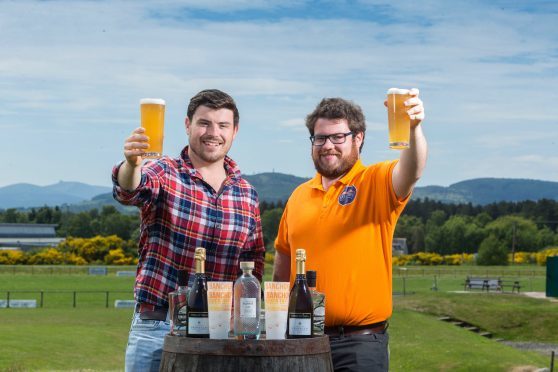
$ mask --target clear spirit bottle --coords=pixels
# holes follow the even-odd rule
[[[171,329],[170,334],[178,336],[187,336],[188,312],[188,293],[189,295],[188,278],[189,274],[187,270],[178,270],[178,286],[177,290],[170,293],[169,296],[169,303],[171,319]]]
[[[325,320],[325,296],[323,293],[316,291],[317,272],[312,270],[306,271],[307,282],[311,293],[313,304],[313,327],[312,334],[318,336],[324,334]]]
[[[236,281],[234,285],[234,322],[233,327],[235,336],[240,339],[259,339],[260,333],[261,294],[261,287],[259,281],[252,273],[254,266],[254,262],[240,262],[240,267],[243,272],[241,276]]]

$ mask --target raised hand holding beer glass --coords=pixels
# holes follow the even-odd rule
[[[387,100],[383,103],[387,108],[388,115],[389,137],[389,146],[393,149],[404,149],[409,148],[410,134],[410,128],[416,126],[423,120],[424,116],[422,101],[418,98],[419,90],[415,88],[410,90],[395,88],[390,88],[387,92]]]

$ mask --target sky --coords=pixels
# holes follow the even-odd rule
[[[362,158],[365,165],[399,157],[399,152],[388,148],[385,94],[390,87],[419,88],[427,116],[422,124],[429,144],[429,161],[419,185],[443,185],[480,177],[525,178],[558,181],[558,1],[445,1],[441,0],[401,1],[364,0],[360,1],[249,0],[181,1],[0,1],[0,158],[0,186],[23,182],[46,186],[62,180],[109,186],[111,167],[123,158],[123,141],[139,123],[139,99],[155,96],[166,100],[164,153],[175,157],[188,142],[183,124],[189,99],[202,89],[218,88],[234,97],[240,110],[240,129],[230,153],[245,175],[275,171],[309,178],[315,174],[304,119],[323,97],[343,97],[360,105],[366,115],[367,129]]]

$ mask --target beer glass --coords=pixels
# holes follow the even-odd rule
[[[149,147],[146,152],[142,156],[145,158],[158,158],[162,156],[163,144],[165,101],[161,99],[145,98],[140,100],[141,123],[141,127],[145,128],[145,135],[149,137]]]
[[[390,88],[387,92],[387,103],[389,135],[389,147],[393,149],[406,149],[409,147],[410,129],[410,117],[407,112],[407,108],[404,104],[405,101],[411,97],[407,89]]]

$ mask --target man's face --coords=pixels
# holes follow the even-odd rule
[[[362,133],[345,137],[345,142],[340,144],[333,144],[329,138],[326,141],[322,146],[318,146],[312,145],[312,157],[316,169],[324,178],[334,179],[343,175],[349,171],[359,158],[359,148],[362,142]],[[325,136],[335,134],[351,132],[346,119],[327,119],[319,118],[316,122],[314,129],[314,136]]]
[[[186,128],[189,139],[189,143],[190,149],[198,158],[207,163],[213,163],[224,159],[230,148],[238,130],[234,125],[234,115],[232,110],[228,109],[219,109],[215,110],[205,106],[199,106],[195,111],[191,122],[186,117]]]

